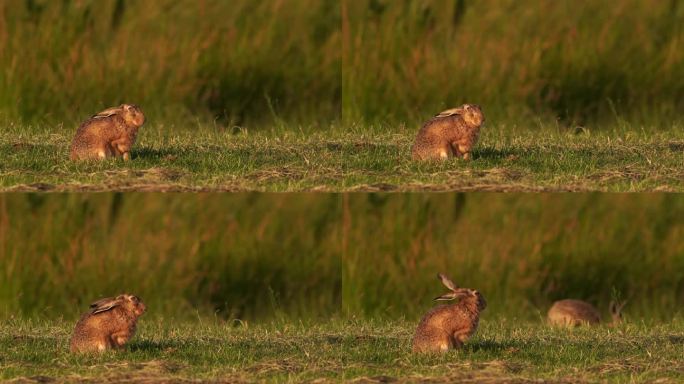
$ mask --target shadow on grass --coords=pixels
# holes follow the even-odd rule
[[[185,152],[183,150],[173,149],[167,148],[157,149],[146,147],[131,150],[131,155],[132,159],[142,158],[145,159],[174,159],[179,156],[181,152]]]
[[[512,156],[520,156],[526,152],[523,150],[502,149],[498,149],[491,147],[481,147],[473,150],[472,154],[474,160],[482,159],[486,159],[499,160],[510,158]]]
[[[672,344],[684,344],[684,335],[668,335],[665,339],[664,341],[670,342]]]
[[[400,146],[396,144],[383,144],[364,142],[329,142],[327,143],[314,144],[312,148],[319,150],[325,150],[333,152],[353,153],[357,153],[360,151],[381,151],[385,152],[390,151],[396,151]]]
[[[59,146],[50,144],[37,144],[21,142],[16,142],[14,143],[8,143],[0,145],[0,153],[10,153],[14,154],[21,153],[26,153],[33,154],[55,152],[57,151]]]
[[[507,341],[505,342],[499,342],[491,340],[478,340],[476,341],[469,342],[464,345],[463,350],[469,352],[503,352],[520,349],[518,345],[514,342]]]
[[[162,352],[171,349],[176,349],[182,346],[182,344],[174,341],[162,341],[158,342],[149,340],[143,340],[139,341],[136,341],[129,344],[129,350],[132,352]]]
[[[0,338],[0,346],[5,347],[13,346],[11,347],[26,346],[32,348],[43,348],[48,345],[53,346],[58,345],[61,340],[60,338],[49,336],[16,335],[5,337]]]

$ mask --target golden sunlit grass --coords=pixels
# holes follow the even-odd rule
[[[64,127],[55,132],[25,133],[23,127],[11,127],[0,135],[0,153],[4,160],[0,167],[0,189],[7,191],[311,191],[471,191],[680,191],[684,189],[684,177],[681,166],[684,154],[684,137],[681,130],[638,132],[634,130],[572,134],[560,132],[550,127],[521,131],[493,122],[484,128],[472,161],[451,160],[441,163],[420,163],[410,160],[410,147],[416,131],[409,128],[394,131],[380,127],[367,132],[364,128],[329,128],[325,133],[313,130],[299,133],[286,130],[234,133],[204,126],[193,129],[169,129],[162,123],[151,122],[142,128],[138,139],[132,150],[132,162],[113,161],[76,163],[68,160],[68,149],[73,131]]]
[[[172,319],[141,319],[139,332],[125,350],[96,356],[74,356],[67,353],[67,342],[73,324],[57,321],[28,321],[14,320],[0,325],[0,347],[3,351],[0,379],[20,378],[24,381],[119,382],[141,383],[198,380],[222,383],[251,382],[423,382],[484,382],[489,383],[546,381],[572,383],[597,382],[649,382],[672,383],[681,382],[684,372],[681,359],[684,330],[681,321],[663,324],[627,325],[616,329],[604,327],[571,330],[553,329],[541,323],[520,323],[504,318],[489,318],[482,322],[480,329],[462,350],[436,356],[419,356],[410,353],[410,339],[416,323],[403,320],[380,322],[334,320],[329,322],[311,323],[283,322],[259,325],[239,326],[205,319],[200,322],[179,322]]]

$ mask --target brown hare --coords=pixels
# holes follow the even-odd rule
[[[104,159],[114,157],[121,157],[125,160],[129,160],[131,148],[135,141],[139,128],[145,123],[145,117],[140,108],[134,105],[124,104],[120,106],[107,109],[93,116],[80,125],[72,141],[70,151],[70,159],[75,160]]]
[[[96,301],[90,305],[90,311],[84,314],[77,323],[70,341],[70,350],[75,353],[86,352],[101,352],[122,347],[135,333],[137,320],[146,310],[146,306],[138,297],[128,294],[123,294],[113,298],[107,298]]]
[[[453,157],[462,157],[465,161],[471,158],[470,154],[479,136],[480,128],[485,120],[481,109],[478,105],[470,104],[464,104],[463,106],[443,111],[426,122],[419,131],[412,147],[412,159],[417,160],[443,160]]]
[[[550,324],[560,326],[568,326],[595,325],[601,323],[601,317],[599,311],[593,306],[585,301],[572,299],[566,299],[554,302],[547,314],[548,320]],[[609,310],[611,314],[612,320],[609,324],[616,325],[622,321],[622,312],[625,302],[616,303],[615,301],[610,301]]]
[[[437,276],[450,291],[434,300],[450,300],[459,299],[457,303],[436,306],[426,313],[420,322],[415,332],[412,343],[412,351],[418,353],[431,352],[445,352],[450,349],[459,348],[477,330],[480,312],[487,308],[485,298],[476,290],[465,288],[460,288],[442,273]]]

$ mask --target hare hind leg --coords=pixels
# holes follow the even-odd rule
[[[78,138],[77,142],[73,144],[70,150],[70,156],[72,160],[100,160],[112,156],[112,151],[106,143],[102,143],[95,137],[83,136],[85,137]]]
[[[111,341],[104,337],[99,336],[91,339],[87,342],[79,346],[75,349],[79,352],[91,352],[89,353],[96,352],[101,353],[112,349],[113,346]]]
[[[450,158],[454,157],[454,152],[452,146],[447,143],[436,148],[436,152],[434,155],[435,158],[439,160],[446,160]]]
[[[413,352],[426,353],[442,353],[454,348],[454,343],[451,337],[441,330],[433,330],[429,331],[424,331],[413,340]]]
[[[106,143],[102,143],[104,144],[100,144],[96,147],[95,154],[97,159],[102,159],[111,158],[116,156],[116,152],[115,151],[111,146]]]

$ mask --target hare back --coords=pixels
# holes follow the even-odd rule
[[[423,317],[418,327],[421,328],[431,328],[440,329],[452,334],[457,331],[465,330],[478,327],[479,315],[469,310],[459,302],[455,304],[441,305],[433,308]]]
[[[581,300],[567,299],[555,302],[549,310],[547,315],[549,320],[553,323],[571,325],[579,325],[583,323],[596,324],[600,322],[600,313],[590,304]]]

